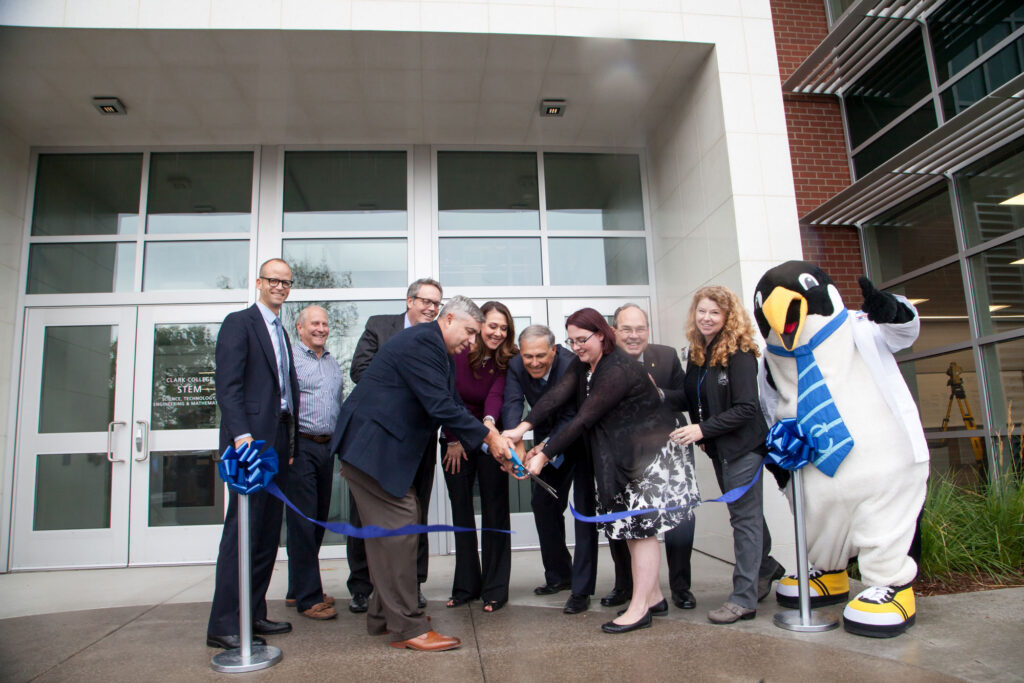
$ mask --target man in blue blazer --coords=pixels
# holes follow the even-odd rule
[[[587,610],[595,588],[597,568],[598,535],[596,524],[575,522],[575,550],[571,557],[566,545],[564,515],[568,502],[569,491],[572,486],[575,508],[585,515],[595,515],[595,486],[592,465],[582,443],[578,440],[571,448],[542,470],[540,477],[558,491],[557,500],[534,483],[532,487],[531,503],[538,535],[546,584],[533,589],[536,595],[549,595],[571,588],[571,594],[563,610],[566,614],[576,614]],[[534,405],[565,373],[576,356],[569,350],[555,343],[555,336],[547,326],[533,325],[524,329],[519,337],[520,355],[509,361],[501,419],[504,425],[518,425],[524,417],[524,403]],[[535,425],[533,431],[534,444],[538,444],[550,438],[575,416],[577,408],[573,405],[562,408],[550,422]]]
[[[247,309],[229,314],[220,326],[215,353],[215,381],[218,405],[221,411],[220,448],[222,453],[230,444],[238,448],[253,440],[262,440],[273,446],[279,456],[279,471],[274,480],[280,488],[286,489],[291,450],[297,436],[299,388],[291,354],[291,342],[280,319],[281,308],[290,293],[292,273],[288,264],[279,258],[262,263],[257,280],[258,302]],[[254,634],[264,635],[290,632],[291,624],[267,620],[266,594],[276,557],[282,523],[283,504],[263,490],[249,496],[251,575],[251,613]],[[231,493],[218,554],[214,595],[207,631],[207,644],[212,647],[239,648],[237,494]],[[254,636],[253,643],[263,644],[263,639]]]
[[[508,459],[508,441],[473,417],[456,394],[454,355],[469,347],[478,336],[484,316],[470,299],[455,295],[441,311],[437,321],[406,328],[380,348],[342,408],[330,448],[341,457],[344,476],[364,524],[391,529],[420,522],[419,502],[412,484],[424,456],[423,445],[441,424],[460,438],[468,452],[486,443],[492,454]],[[420,650],[447,650],[460,646],[460,639],[443,636],[432,630],[427,617],[417,603],[417,535],[406,535],[365,540],[366,554],[374,588],[367,613],[367,628],[372,635],[388,633],[393,647]]]

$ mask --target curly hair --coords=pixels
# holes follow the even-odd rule
[[[727,287],[713,285],[703,287],[694,294],[686,324],[686,336],[689,343],[689,359],[699,366],[705,363],[705,339],[696,327],[695,320],[698,303],[705,298],[713,302],[725,313],[726,318],[713,349],[710,361],[711,366],[727,366],[729,358],[738,351],[751,352],[758,358],[760,353],[754,338],[754,329],[750,316],[735,293]]]
[[[494,352],[495,363],[499,370],[506,372],[510,361],[520,352],[514,341],[515,335],[513,318],[508,308],[500,302],[494,301],[488,301],[479,308],[485,317],[491,310],[496,310],[505,317],[507,324],[507,336]],[[483,342],[482,332],[469,354],[468,358],[470,367],[475,371],[481,367],[490,351]]]

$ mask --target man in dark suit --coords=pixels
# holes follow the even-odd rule
[[[257,280],[258,298],[255,304],[247,309],[229,314],[220,326],[215,353],[215,381],[218,405],[221,411],[220,448],[222,452],[231,444],[238,448],[254,440],[262,440],[273,446],[279,457],[279,471],[274,480],[283,489],[287,489],[289,462],[296,437],[299,388],[291,353],[291,344],[280,318],[281,307],[290,293],[292,273],[288,264],[279,258],[262,263]],[[291,624],[267,620],[266,594],[276,557],[282,524],[283,504],[263,490],[248,496],[251,546],[251,613],[254,634],[263,635],[291,632]],[[214,595],[207,631],[207,644],[212,647],[239,648],[237,494],[231,493],[218,554]],[[253,637],[253,643],[264,644],[263,638]]]
[[[438,320],[402,330],[380,349],[343,406],[330,447],[342,459],[342,470],[364,523],[390,529],[420,522],[420,504],[413,485],[424,455],[423,444],[435,434],[440,424],[459,438],[468,452],[486,443],[492,455],[508,460],[508,441],[472,416],[456,394],[454,355],[468,347],[479,334],[484,317],[477,306],[466,297],[456,296],[442,309]],[[431,629],[428,618],[417,604],[415,562],[418,540],[414,535],[366,539],[365,544],[369,571],[374,587],[367,616],[367,630],[373,635],[388,633],[393,647],[420,650],[447,650],[460,646],[460,639],[442,636]]]
[[[649,324],[646,312],[635,304],[626,304],[615,310],[614,325],[618,346],[642,363],[665,401],[677,405],[685,402],[683,384],[685,374],[678,356],[672,347],[649,343]],[[695,525],[695,520],[692,516],[665,534],[665,547],[669,570],[669,580],[673,602],[679,609],[692,609],[697,605],[691,590],[691,559]],[[629,550],[625,542],[610,540],[609,546],[615,566],[615,584],[613,590],[600,601],[606,606],[620,605],[630,598],[633,588]],[[676,416],[685,424],[685,419],[681,413]]]
[[[546,583],[533,589],[536,595],[549,595],[571,588],[571,593],[563,611],[569,614],[576,614],[587,610],[596,584],[598,537],[596,525],[575,521],[575,549],[571,557],[566,545],[564,513],[568,504],[569,491],[572,486],[575,508],[585,515],[595,515],[594,475],[591,462],[579,440],[542,470],[540,477],[559,492],[557,500],[534,483],[532,487],[531,502],[540,545]],[[533,405],[564,375],[572,361],[576,358],[575,354],[555,343],[555,336],[547,326],[533,325],[524,329],[519,337],[520,355],[509,361],[502,412],[503,425],[517,426],[524,417],[524,402]],[[533,426],[534,444],[544,443],[576,415],[575,405],[560,410],[552,420]]]
[[[386,342],[405,328],[433,321],[441,307],[442,289],[440,283],[430,278],[422,278],[411,283],[407,291],[406,313],[370,316],[355,350],[350,368],[350,379],[358,383],[377,352]],[[373,589],[367,566],[365,547],[362,539],[348,537],[347,542],[347,558],[350,570],[347,586],[352,597],[348,610],[354,613],[367,612],[368,598]],[[423,517],[420,523],[426,524],[433,484],[436,459],[436,442],[432,435],[424,446],[424,457],[414,483]],[[419,537],[417,561],[418,582],[421,586],[427,579],[429,551],[427,535],[422,533]],[[350,496],[349,521],[356,526],[361,525],[358,509]],[[426,607],[426,598],[418,590],[418,603],[420,608]]]

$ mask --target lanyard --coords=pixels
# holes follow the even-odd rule
[[[703,422],[704,417],[703,413],[701,397],[701,387],[708,373],[709,368],[705,367],[702,374],[699,370],[698,373],[697,397],[698,411],[698,423]]]

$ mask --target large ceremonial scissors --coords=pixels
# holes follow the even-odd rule
[[[542,488],[557,500],[558,496],[557,492],[551,485],[544,481],[537,475],[534,474],[525,467],[516,449],[510,447],[509,451],[510,455],[509,459],[513,466],[514,473],[518,478],[527,475]],[[515,446],[525,449],[521,441]]]

